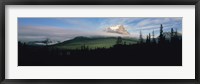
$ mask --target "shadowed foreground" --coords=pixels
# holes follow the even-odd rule
[[[175,44],[161,44],[163,45],[155,44],[137,44],[127,45],[119,44],[107,49],[105,48],[100,48],[91,50],[86,48],[81,49],[77,50],[58,49],[46,46],[37,46],[19,45],[19,54],[18,65],[21,66],[181,66],[182,64],[182,45],[181,43],[177,43]]]

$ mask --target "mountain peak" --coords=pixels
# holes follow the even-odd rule
[[[116,33],[125,35],[129,35],[129,33],[123,25],[116,25],[114,26],[108,27],[105,31],[109,33]]]

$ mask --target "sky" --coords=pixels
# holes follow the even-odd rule
[[[89,37],[96,36],[124,36],[122,35],[113,33],[105,32],[104,30],[109,27],[112,26],[119,25],[123,25],[130,34],[129,37],[135,37],[135,38],[139,37],[140,30],[141,32],[144,37],[153,31],[155,32],[155,36],[159,35],[160,26],[162,23],[163,27],[163,32],[167,32],[171,30],[171,28],[177,29],[178,32],[182,33],[182,17],[157,17],[159,18],[151,17],[122,17],[104,18],[98,17],[100,18],[18,18],[18,37],[19,41],[25,41],[23,42],[32,41],[40,41],[44,40],[48,38],[51,40],[56,41],[63,41],[71,39],[78,36],[85,36]]]

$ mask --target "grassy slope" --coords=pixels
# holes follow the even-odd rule
[[[101,47],[107,48],[111,47],[116,44],[116,42],[117,38],[115,37],[98,37],[92,38],[82,37],[79,37],[75,38],[71,40],[66,41],[58,44],[54,45],[54,47],[64,49],[80,49],[82,45],[83,46],[84,45],[89,47],[90,49],[99,48],[103,48]],[[126,42],[126,44],[132,44],[137,43],[137,39],[131,38],[122,38],[123,42]]]

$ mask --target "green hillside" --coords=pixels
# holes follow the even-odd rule
[[[107,48],[111,47],[116,44],[117,38],[118,37],[95,37],[91,38],[87,37],[77,37],[71,40],[68,40],[58,44],[54,45],[53,46],[53,47],[63,49],[80,49],[82,45],[89,46],[87,47],[91,49],[98,48]],[[122,38],[122,41],[126,43],[127,44],[133,44],[137,43],[137,39],[133,38]]]

